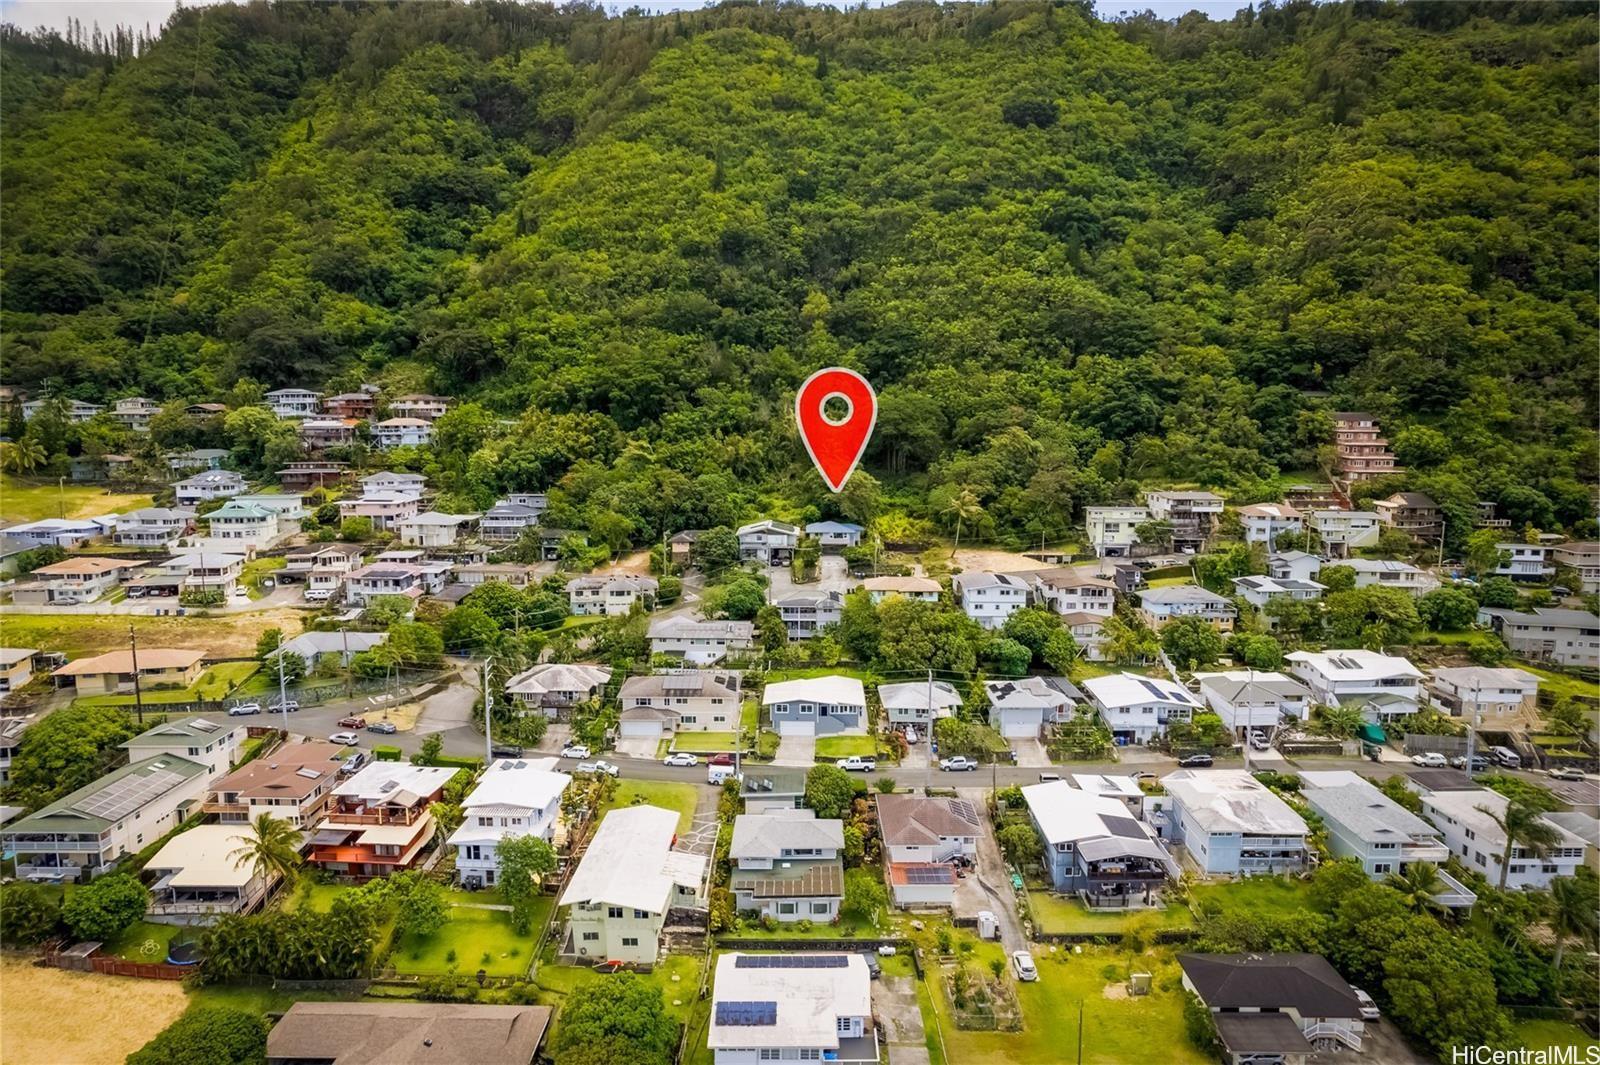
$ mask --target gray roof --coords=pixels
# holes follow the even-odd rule
[[[732,699],[738,699],[740,678],[737,672],[682,670],[630,677],[621,686],[619,697],[624,704],[637,698],[696,697],[703,698],[722,697]]]
[[[1151,604],[1167,604],[1196,603],[1221,607],[1231,607],[1231,602],[1226,598],[1196,585],[1175,585],[1155,588],[1140,592],[1141,603],[1147,606]]]
[[[741,783],[741,794],[748,798],[759,798],[766,795],[799,795],[804,793],[806,784],[806,774],[804,770],[785,769],[746,765],[744,769],[744,779]]]
[[[1015,575],[996,573],[985,571],[969,571],[953,576],[952,581],[953,588],[958,592],[996,587],[1008,587],[1026,590],[1028,586],[1026,579]]]
[[[164,747],[195,740],[209,742],[225,735],[233,729],[232,719],[225,716],[218,717],[195,715],[155,726],[121,744],[124,749],[143,747]]]
[[[365,651],[386,642],[388,633],[323,631],[325,632],[307,632],[286,641],[266,657],[275,657],[281,650],[309,659],[318,655],[349,652],[353,654]]]
[[[754,633],[753,623],[746,621],[718,620],[698,621],[681,617],[669,617],[655,620],[650,623],[647,635],[651,638],[691,638],[750,641]]]
[[[1215,692],[1218,697],[1229,703],[1258,700],[1268,702],[1286,699],[1310,699],[1311,691],[1300,683],[1281,674],[1269,673],[1258,677],[1240,680],[1218,675],[1199,678],[1202,689]]]
[[[843,822],[838,819],[817,819],[806,811],[797,811],[780,815],[742,814],[735,818],[729,856],[735,860],[746,858],[779,858],[784,849],[822,849],[843,850]]]
[[[1305,800],[1326,819],[1337,822],[1365,843],[1399,843],[1417,837],[1437,837],[1438,831],[1421,818],[1400,806],[1369,783],[1362,781],[1331,787],[1307,788],[1304,793]]]
[[[1600,847],[1600,819],[1578,811],[1561,811],[1543,814],[1544,819],[1582,839],[1591,847]]]
[[[1351,987],[1320,954],[1284,953],[1280,954],[1180,954],[1177,961],[1203,1001],[1213,1010],[1253,1007],[1292,1008],[1304,1018],[1336,1018],[1360,1019],[1360,1005]]]
[[[345,1065],[457,1065],[461,1063],[525,1063],[533,1060],[550,1020],[552,1007],[410,1002],[301,1002],[294,1003],[268,1034],[266,1054],[270,1060],[323,1060]]]

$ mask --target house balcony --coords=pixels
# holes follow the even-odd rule
[[[1477,900],[1476,894],[1441,868],[1436,871],[1438,878],[1446,885],[1446,890],[1432,896],[1433,901],[1448,909],[1470,909]]]
[[[20,853],[100,853],[104,845],[99,840],[87,840],[66,836],[52,836],[48,834],[31,834],[23,836],[8,836],[5,841],[7,847]]]
[[[428,813],[426,805],[420,804],[416,807],[410,807],[399,810],[384,810],[376,812],[349,812],[336,808],[329,811],[327,819],[342,825],[411,825]]]
[[[1402,864],[1409,864],[1415,862],[1426,862],[1438,865],[1446,861],[1450,855],[1450,849],[1437,839],[1400,844],[1399,857]]]

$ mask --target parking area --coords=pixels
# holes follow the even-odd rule
[[[815,735],[786,735],[780,737],[779,746],[773,760],[773,765],[784,766],[810,767],[814,764],[816,740]]]
[[[1017,754],[1017,765],[1024,767],[1042,768],[1051,766],[1052,764],[1043,742],[1037,737],[1015,737],[1008,740]]]
[[[872,995],[873,1012],[884,1026],[890,1065],[926,1065],[931,1061],[925,1042],[925,1030],[917,998],[914,976],[885,976],[873,984]]]
[[[654,758],[660,742],[659,737],[654,736],[632,737],[618,737],[615,743],[615,753],[619,756],[650,759]]]

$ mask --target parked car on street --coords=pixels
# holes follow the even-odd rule
[[[352,729],[362,729],[367,727],[367,723],[364,717],[357,715],[352,715],[340,719],[337,723],[340,727]]]
[[[308,602],[325,602],[331,599],[333,593],[331,589],[307,589],[304,593],[304,599]]]
[[[1270,742],[1265,734],[1259,732],[1251,733],[1250,742],[1250,746],[1253,750],[1263,752],[1268,751],[1272,748]]]
[[[276,700],[270,703],[267,708],[269,712],[297,712],[300,708],[300,702],[291,699],[281,702]]]
[[[965,756],[955,756],[947,759],[941,759],[939,765],[941,770],[950,772],[973,771],[977,769],[977,763]]]
[[[360,743],[360,738],[358,734],[352,732],[345,731],[333,733],[329,737],[329,741],[338,744],[349,746],[354,746]]]
[[[1548,775],[1554,779],[1568,781],[1580,781],[1585,779],[1584,773],[1579,769],[1571,767],[1556,767],[1548,770]]]
[[[692,767],[698,764],[698,758],[693,754],[686,752],[676,752],[663,759],[663,765],[678,767]]]
[[[523,749],[521,746],[504,744],[494,744],[491,748],[491,756],[494,758],[508,758],[515,759],[523,756]]]
[[[859,756],[850,756],[837,762],[838,768],[847,771],[873,772],[877,769],[875,758]]]
[[[603,760],[597,760],[590,762],[582,762],[575,767],[575,772],[582,774],[601,774],[616,777],[620,776],[620,770],[618,766]]]
[[[566,746],[561,752],[561,757],[567,758],[586,759],[590,757],[591,753],[589,746],[578,744]]]
[[[1419,767],[1432,768],[1448,768],[1448,759],[1440,752],[1427,752],[1412,756],[1411,761]]]
[[[1490,766],[1490,761],[1486,756],[1479,754],[1474,754],[1471,759],[1471,769],[1475,772],[1486,771]],[[1469,761],[1465,755],[1458,755],[1450,758],[1449,763],[1452,768],[1461,769],[1466,769]]]
[[[732,754],[724,752],[711,755],[707,761],[708,765],[717,766],[730,766],[734,765],[734,759]]]
[[[1196,753],[1179,758],[1177,763],[1180,768],[1200,768],[1211,767],[1214,761],[1211,755],[1203,753]]]
[[[379,734],[388,735],[394,735],[397,731],[397,726],[392,722],[379,720],[365,726],[366,731]]]
[[[230,716],[245,716],[259,714],[263,711],[260,704],[255,702],[237,704],[229,708],[227,712]]]

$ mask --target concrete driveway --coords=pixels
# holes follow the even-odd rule
[[[765,574],[770,580],[769,600],[775,600],[794,594],[819,595],[830,591],[847,592],[861,583],[849,575],[847,565],[841,556],[825,555],[820,560],[818,580],[797,585],[793,580],[792,571],[788,566],[766,568]]]
[[[618,737],[615,742],[615,748],[614,753],[627,757],[650,759],[654,758],[659,745],[659,737]]]
[[[890,1065],[926,1065],[931,1061],[925,1042],[925,1030],[916,994],[915,977],[901,976],[897,977],[885,976],[872,985],[872,1004],[875,1017],[884,1027]]]
[[[779,746],[772,763],[777,766],[810,767],[814,764],[816,740],[814,735],[795,736],[780,736]]]
[[[987,814],[984,788],[963,788],[957,790],[960,796],[973,802],[984,822],[978,837],[978,851],[976,868],[964,881],[958,880],[957,906],[962,905],[963,896],[960,885],[974,883],[980,895],[965,895],[968,900],[979,899],[974,910],[988,909],[997,916],[1001,934],[1001,941],[1007,953],[1028,948],[1017,912],[1017,902],[1008,871],[995,838],[994,827]]]
[[[1013,737],[1008,741],[1017,753],[1017,765],[1022,767],[1049,768],[1052,764],[1043,742],[1037,737]]]

